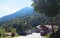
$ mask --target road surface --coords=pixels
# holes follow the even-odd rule
[[[40,33],[34,33],[26,36],[22,36],[14,37],[15,38],[45,38],[41,36]]]

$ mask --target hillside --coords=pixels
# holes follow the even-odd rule
[[[5,20],[10,20],[14,18],[25,17],[25,16],[29,16],[35,13],[34,9],[32,8],[26,7],[18,11],[13,14],[8,15],[1,18],[0,17],[0,21]]]

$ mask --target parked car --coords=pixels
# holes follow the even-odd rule
[[[21,35],[26,36],[28,34],[24,31],[20,31],[19,30],[18,35]]]
[[[26,31],[27,35],[32,34],[32,32],[27,32]]]
[[[44,32],[43,33],[42,31],[41,36],[46,36],[48,34]]]

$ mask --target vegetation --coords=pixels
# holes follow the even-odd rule
[[[13,19],[0,22],[0,29],[2,29],[0,31],[1,31],[3,32],[2,33],[0,32],[1,34],[4,34],[2,35],[7,36],[5,35],[7,32],[18,33],[20,31],[24,31],[33,30],[31,29],[36,30],[36,26],[42,24],[46,24],[50,23],[50,18],[46,16],[39,14],[41,13],[38,13],[34,14],[30,16],[23,17],[15,18]],[[2,30],[5,30],[3,31]]]
[[[55,18],[58,13],[59,15],[60,5],[59,6],[60,1],[58,0],[59,1],[55,0],[34,0],[33,4],[32,5],[36,11],[45,15],[49,17],[50,17],[51,21],[52,29],[52,33],[54,33],[53,24],[54,20],[53,22],[54,18],[54,16]]]
[[[16,33],[20,31],[27,31],[32,29],[36,29],[36,26],[42,24],[50,24],[51,22],[52,25],[52,29],[54,34],[53,24],[52,23],[55,21],[54,18],[59,15],[56,15],[60,12],[59,11],[60,8],[58,2],[59,4],[58,0],[56,3],[56,0],[46,0],[48,1],[42,0],[34,0],[33,4],[32,4],[34,8],[38,13],[36,13],[30,16],[20,17],[8,20],[2,21],[0,21],[0,27],[1,31],[0,29],[0,35],[3,36],[3,35],[6,36],[5,33],[9,32]],[[57,20],[57,19],[56,18],[56,20]]]
[[[15,18],[13,19],[0,22],[1,29],[0,27],[1,31],[3,28],[6,33],[9,32],[11,32],[14,33],[12,32],[16,33],[20,31],[26,31],[34,29],[36,29],[36,26],[42,23],[46,24],[47,22],[45,21],[49,21],[46,19],[50,19],[49,18],[38,13],[34,14],[30,16],[23,17]]]

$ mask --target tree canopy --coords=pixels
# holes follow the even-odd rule
[[[33,2],[32,6],[33,6],[35,11],[43,14],[49,17],[51,17],[51,21],[52,29],[52,33],[54,34],[53,21],[55,16],[60,13],[59,10],[60,12],[60,0],[33,0]]]
[[[59,2],[60,4],[59,0],[32,0],[34,1],[33,4],[32,4],[35,10],[40,13],[44,13],[46,15],[50,17],[56,16],[57,15],[59,10],[60,10],[60,7]]]

